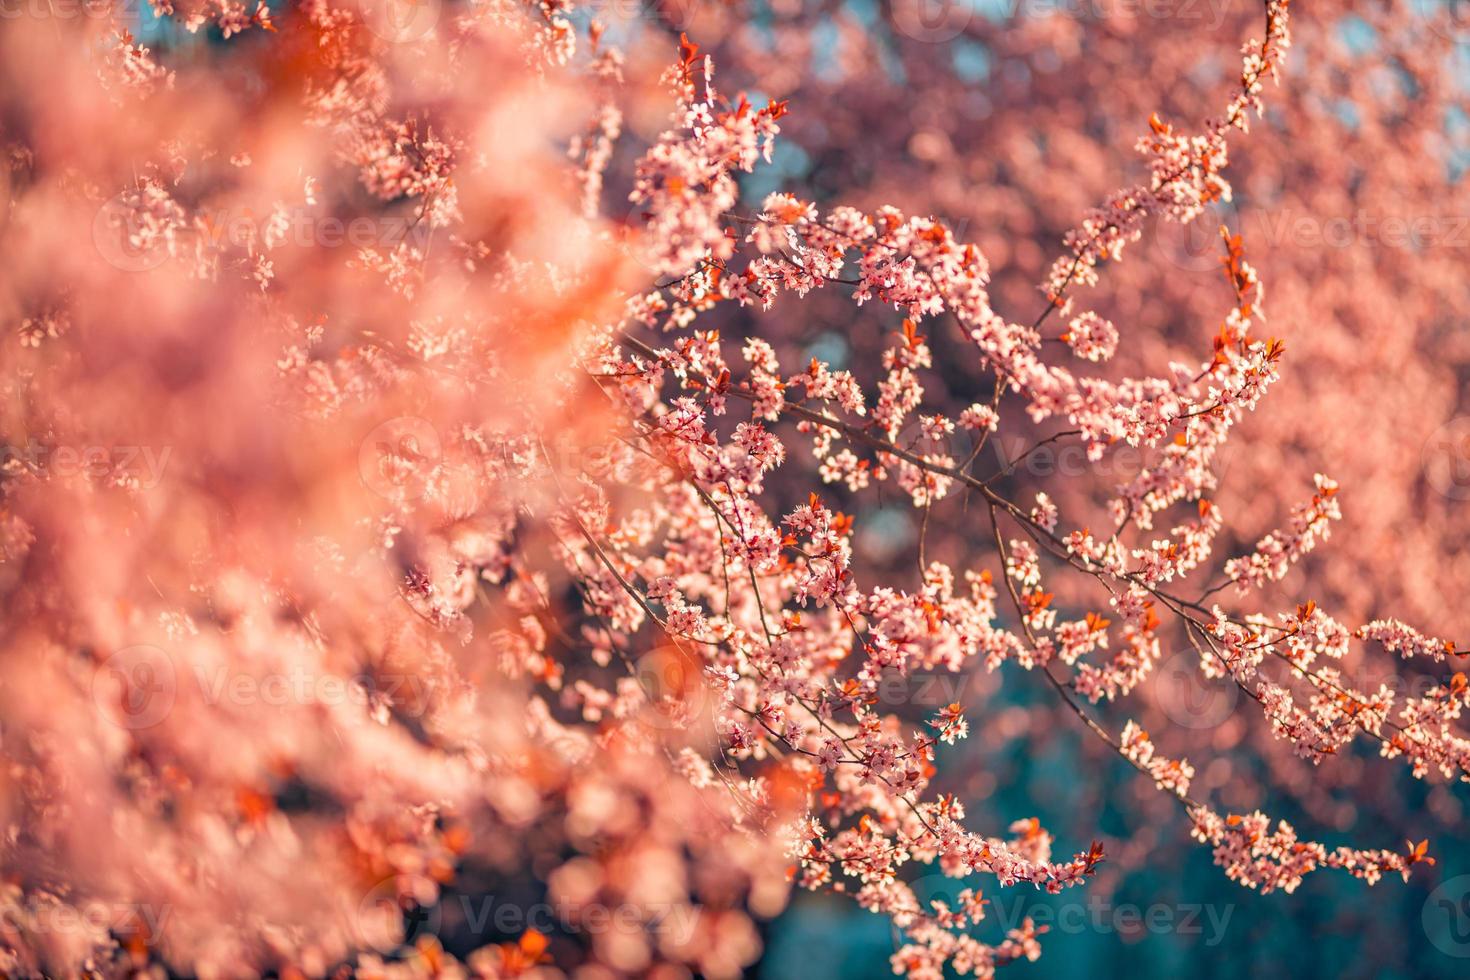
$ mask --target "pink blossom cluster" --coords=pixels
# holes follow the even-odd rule
[[[1143,342],[1126,319],[1072,306],[1159,218],[1186,227],[1229,196],[1226,138],[1245,133],[1290,44],[1287,0],[1269,0],[1219,118],[1189,136],[1153,117],[1141,142],[1150,177],[1084,214],[1042,285],[1047,307],[1035,320],[1012,315],[985,250],[935,217],[778,190],[747,204],[740,179],[770,163],[788,104],[719,95],[713,58],[683,36],[676,59],[617,46],[566,2],[475,4],[408,42],[381,37],[356,6],[309,0],[280,22],[231,2],[158,10],[191,32],[212,24],[230,44],[149,52],[126,37],[96,64],[84,23],[62,38],[24,25],[0,44],[8,163],[2,306],[22,337],[1,359],[5,430],[61,446],[168,445],[173,465],[153,487],[124,465],[92,472],[6,461],[0,587],[13,628],[4,640],[0,972],[499,978],[530,973],[736,977],[761,954],[755,921],[778,915],[796,888],[842,893],[902,931],[894,973],[931,979],[1039,957],[1043,931],[1028,920],[984,942],[985,886],[924,904],[910,884],[925,872],[1056,892],[1094,882],[1109,860],[1102,844],[1027,816],[993,819],[946,786],[939,747],[998,733],[995,705],[916,696],[921,678],[1023,676],[1087,738],[1180,808],[1231,881],[1268,893],[1329,867],[1370,883],[1432,862],[1423,843],[1402,852],[1312,843],[1286,823],[1212,810],[1206,768],[1166,755],[1139,723],[1102,724],[1105,701],[1141,708],[1168,643],[1187,642],[1199,672],[1244,694],[1256,728],[1323,771],[1360,739],[1422,780],[1470,781],[1470,742],[1460,732],[1470,684],[1454,672],[1414,696],[1354,683],[1345,667],[1369,646],[1439,670],[1458,650],[1391,617],[1352,629],[1310,601],[1273,613],[1271,589],[1324,552],[1340,488],[1324,476],[1279,531],[1243,537],[1216,497],[1223,454],[1283,387],[1284,343],[1256,335],[1264,286],[1240,236],[1220,236],[1230,294],[1184,354],[1126,369],[1116,363]],[[530,880],[568,910],[555,935],[451,923],[413,935],[456,895]],[[1092,511],[1065,481],[1017,492],[1015,473],[1061,442],[1098,467],[1135,449],[1146,462],[1125,478],[1090,482]],[[815,350],[793,360],[781,328],[829,301],[875,356],[849,363]],[[884,494],[900,498],[919,530],[902,574],[865,561],[864,516]],[[54,931],[35,910],[100,902],[170,908],[166,924]],[[294,210],[389,230],[343,248],[286,234]],[[218,215],[266,216],[242,242],[215,235]],[[1029,448],[991,472],[985,446],[1015,432]],[[46,67],[57,79],[58,111],[18,82]],[[984,547],[939,553],[945,529],[980,527]],[[103,88],[122,100],[125,126],[105,121],[91,96]],[[94,119],[106,138],[79,145],[74,116]],[[970,372],[963,398],[942,399],[951,370]],[[608,907],[622,911],[617,929],[590,925]]]

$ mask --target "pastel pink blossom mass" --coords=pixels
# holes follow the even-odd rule
[[[1061,924],[999,913],[1010,894],[1107,897],[1201,859],[1241,908],[1282,909],[1296,891],[1411,909],[1409,936],[1385,912],[1371,929],[1374,969],[1417,977],[1470,953],[1428,890],[1460,882],[1470,761],[1466,673],[1470,333],[1467,44],[1457,10],[1415,0],[978,6],[786,0],[148,0],[144,6],[17,4],[0,19],[0,609],[0,977],[794,977],[776,941],[811,908],[827,910],[824,950],[856,943],[853,923],[882,922],[877,976],[966,977],[1114,974],[1064,947]],[[1026,781],[1040,777],[1080,788],[1069,807]]]

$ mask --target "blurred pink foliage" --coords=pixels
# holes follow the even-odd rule
[[[154,5],[165,27],[145,44],[117,16],[13,17],[0,32],[0,313],[17,337],[1,349],[3,404],[0,972],[6,975],[739,976],[794,887],[844,892],[903,932],[892,969],[925,979],[1038,957],[1045,937],[1028,920],[983,942],[986,899],[966,890],[955,909],[915,895],[914,867],[1050,890],[1103,885],[1162,847],[1155,829],[1101,844],[1090,811],[1055,834],[1024,813],[988,826],[990,783],[941,773],[940,744],[1046,739],[1065,725],[1142,775],[1129,801],[1146,817],[1176,806],[1228,877],[1265,893],[1333,868],[1371,884],[1433,864],[1417,831],[1461,813],[1446,784],[1470,778],[1461,713],[1470,695],[1451,633],[1463,629],[1463,439],[1451,419],[1465,362],[1463,264],[1447,249],[1389,246],[1363,233],[1337,249],[1252,234],[1361,210],[1448,220],[1470,204],[1451,171],[1464,143],[1446,25],[1346,3],[1376,39],[1353,47],[1325,11],[1293,23],[1286,0],[1239,5],[1205,28],[1148,16],[971,18],[943,39],[916,30],[903,0],[866,26],[846,7],[657,6],[631,25],[614,10],[512,0]],[[1184,657],[1190,680],[1242,697],[1242,710],[1203,724],[1169,705],[1161,665]],[[505,882],[535,883],[509,902],[554,904],[560,932],[522,918],[489,936],[473,899]],[[979,87],[933,52],[952,38],[988,46],[1001,71]],[[1273,790],[1359,844],[1330,846],[1261,811]],[[1397,768],[1435,784],[1426,814],[1380,800],[1374,789]],[[817,161],[800,185],[754,193],[786,139]],[[892,549],[863,525],[897,495],[910,533]],[[1035,687],[1051,706],[1022,712],[999,696],[1001,678]],[[933,676],[965,678],[965,700],[929,696]]]

